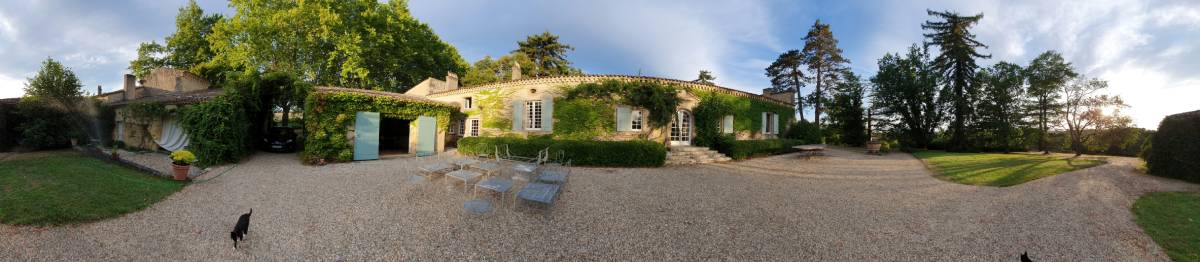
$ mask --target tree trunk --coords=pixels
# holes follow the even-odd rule
[[[797,86],[795,91],[797,100],[796,99],[797,107],[797,111],[800,117],[801,122],[805,122],[805,117],[803,111],[804,106],[803,105],[803,97],[800,91],[800,84],[799,75],[794,72],[798,72],[799,68],[794,68],[792,76]]]
[[[814,92],[815,96],[814,105],[814,122],[819,127],[822,125],[820,120],[822,111],[822,102],[821,104],[822,96],[823,69],[817,69],[817,79],[815,88]]]
[[[1038,149],[1044,153],[1042,154],[1049,154],[1048,150],[1046,147],[1046,133],[1048,132],[1046,123],[1047,119],[1047,109],[1044,101],[1039,113],[1040,127],[1040,131],[1038,137]]]

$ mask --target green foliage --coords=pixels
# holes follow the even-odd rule
[[[389,97],[347,92],[318,92],[308,95],[304,108],[306,138],[301,156],[302,160],[308,163],[316,163],[322,159],[342,162],[351,160],[353,156],[353,141],[346,136],[350,126],[354,124],[356,112],[378,112],[383,117],[407,120],[414,120],[421,116],[431,116],[437,118],[437,129],[447,130],[451,118],[457,114],[458,109],[448,105]]]
[[[716,150],[736,160],[746,159],[747,158],[765,156],[789,153],[796,151],[793,146],[806,144],[805,141],[790,139],[741,140],[733,140],[732,137],[726,136],[715,147]]]
[[[553,132],[554,138],[573,140],[588,140],[610,134],[615,131],[615,109],[609,104],[603,103],[594,99],[577,98],[569,100],[559,100],[554,103],[553,117],[556,121]]]
[[[1019,127],[1022,121],[1023,115],[1020,109],[1024,91],[1023,89],[1024,77],[1022,73],[1023,69],[1018,65],[1006,62],[999,62],[988,68],[981,70],[978,77],[982,84],[983,98],[979,102],[977,110],[977,117],[980,122],[978,131],[975,136],[976,146],[985,149],[1006,151],[1019,150],[1015,140],[1021,133]]]
[[[312,89],[311,85],[290,74],[282,72],[271,72],[263,75],[259,86],[262,90],[261,95],[265,101],[270,101],[261,110],[267,113],[269,118],[273,119],[273,115],[277,109],[283,114],[282,121],[279,126],[289,126],[289,113],[295,111],[302,110],[301,106]]]
[[[1049,129],[1057,119],[1057,113],[1063,105],[1058,101],[1061,97],[1059,91],[1066,85],[1069,80],[1075,78],[1077,74],[1071,65],[1058,53],[1054,51],[1046,51],[1034,59],[1024,71],[1025,76],[1029,85],[1027,94],[1032,100],[1027,109],[1029,115],[1032,115],[1038,125],[1038,132],[1030,132],[1037,135],[1037,149],[1044,151],[1049,150],[1046,138]]]
[[[710,85],[715,85],[714,81],[715,81],[716,77],[712,75],[713,74],[709,71],[705,70],[700,70],[700,71],[696,80],[693,80],[693,82]]]
[[[763,91],[765,93],[796,92],[797,97],[795,110],[801,116],[801,120],[804,120],[803,115],[804,103],[800,96],[800,88],[805,85],[806,77],[802,67],[807,60],[806,55],[798,50],[790,50],[781,54],[770,66],[766,68],[766,74],[771,80],[771,87]]]
[[[518,48],[512,52],[526,55],[533,63],[533,67],[528,69],[530,75],[540,77],[579,74],[581,70],[571,67],[571,61],[566,59],[566,55],[567,51],[574,51],[573,47],[559,42],[559,37],[547,31],[540,34],[527,36],[526,40],[518,42]]]
[[[4,161],[0,170],[0,186],[4,193],[0,200],[0,222],[17,225],[54,225],[87,222],[116,217],[148,207],[183,188],[184,183],[146,175],[137,171],[109,163],[71,151],[32,153],[12,157]]]
[[[833,102],[830,106],[830,131],[834,131],[832,137],[836,137],[838,143],[854,146],[862,146],[869,139],[866,132],[866,125],[865,114],[863,106],[863,100],[865,93],[865,89],[857,76],[850,71],[843,71],[843,81],[837,84],[834,88]]]
[[[628,81],[606,80],[599,83],[588,83],[580,84],[574,87],[564,88],[564,100],[571,100],[581,98],[585,98],[608,103],[619,103],[648,111],[647,121],[651,128],[662,128],[671,122],[679,105],[683,101],[677,95],[679,91],[677,87],[670,85],[665,85],[649,81]]]
[[[914,44],[905,55],[895,54],[887,54],[878,61],[878,72],[871,80],[875,87],[872,101],[878,115],[887,119],[895,119],[896,123],[885,123],[891,126],[905,145],[920,148],[927,148],[935,136],[934,131],[943,123],[943,107],[938,101],[938,79],[939,75],[934,71],[926,49]]]
[[[408,10],[406,1],[395,0],[384,3],[373,0],[323,0],[305,1],[275,0],[233,0],[229,4],[234,11],[233,16],[217,23],[208,39],[216,56],[210,63],[227,65],[233,68],[287,72],[313,84],[375,89],[397,92],[401,92],[430,76],[444,74],[448,71],[463,73],[468,66],[454,47],[442,41],[429,26],[415,19]]]
[[[70,139],[74,138],[86,141],[85,120],[80,112],[84,104],[82,85],[79,79],[71,69],[52,59],[48,58],[34,77],[29,78],[25,90],[25,96],[20,99],[17,111],[23,120],[18,127],[20,134],[19,143],[26,147],[36,149],[69,146]]]
[[[1151,149],[1146,157],[1148,173],[1152,175],[1179,179],[1194,182],[1200,182],[1200,134],[1200,110],[1167,116],[1161,121],[1157,131],[1151,139]]]
[[[803,141],[807,144],[820,144],[825,142],[821,140],[824,136],[821,128],[814,123],[806,121],[799,121],[792,124],[788,131],[784,133],[784,138]]]
[[[458,141],[458,149],[460,153],[479,155],[493,155],[497,149],[504,151],[506,144],[510,154],[521,156],[532,157],[537,155],[538,150],[549,148],[552,156],[557,157],[560,152],[575,165],[584,166],[641,167],[655,167],[664,165],[667,148],[660,143],[645,140],[623,141],[562,140],[556,140],[543,137],[537,137],[528,139],[511,137],[466,137]]]
[[[1030,181],[1076,170],[1092,167],[1103,164],[1102,160],[1055,155],[1029,154],[1014,153],[1010,154],[986,153],[956,153],[940,151],[919,151],[912,154],[934,167],[935,171],[939,173],[938,178],[962,184],[1006,187],[1020,184]]]
[[[808,79],[814,84],[814,90],[807,98],[814,106],[814,123],[822,125],[821,117],[824,111],[823,105],[827,98],[826,89],[838,83],[841,75],[838,71],[847,71],[845,64],[850,61],[842,56],[842,51],[838,46],[838,40],[833,36],[829,25],[816,20],[804,38],[805,44],[802,51],[804,55],[804,62],[814,78]]]
[[[142,102],[135,102],[126,105],[123,110],[124,114],[123,117],[130,118],[137,121],[144,122],[149,122],[164,117],[169,116],[171,112],[162,104]]]
[[[977,41],[974,34],[968,30],[984,17],[981,13],[973,16],[963,16],[953,12],[936,12],[928,9],[927,14],[934,17],[940,21],[926,21],[921,28],[932,31],[925,34],[927,41],[925,46],[934,45],[938,46],[941,52],[933,61],[933,68],[938,74],[943,76],[944,84],[949,90],[944,98],[948,100],[953,118],[949,126],[951,134],[951,148],[958,150],[969,148],[967,137],[969,120],[972,114],[972,104],[969,95],[972,84],[976,82],[975,76],[978,66],[975,60],[979,58],[990,58],[990,55],[985,55],[978,52],[977,48],[987,48],[987,46]]]
[[[226,94],[201,103],[183,108],[180,112],[180,123],[189,136],[189,143],[188,147],[197,157],[196,165],[207,166],[238,161],[243,157],[250,154],[252,149],[251,122],[247,116],[245,105],[242,98],[245,94],[240,93],[235,90],[226,90]]]
[[[1135,221],[1165,252],[1173,261],[1200,261],[1200,224],[1194,220],[1200,216],[1200,194],[1183,192],[1153,192],[1142,196],[1133,204],[1132,211],[1135,217]]]
[[[516,52],[502,56],[494,60],[489,56],[475,62],[460,81],[465,86],[474,86],[487,84],[512,79],[512,64],[516,63],[523,69],[521,73],[523,77],[531,77],[532,70],[535,68],[534,62],[524,53]]]
[[[695,136],[692,142],[699,146],[715,146],[723,135],[719,126],[724,116],[732,115],[734,119],[734,132],[761,133],[762,117],[762,112],[771,112],[779,115],[780,124],[789,123],[794,115],[793,109],[787,106],[752,98],[741,97],[725,94],[699,90],[690,90],[690,92],[700,98],[698,105],[693,109]],[[781,131],[786,133],[787,129],[781,127]]]
[[[505,109],[508,105],[506,100],[516,91],[497,88],[495,89],[483,90],[477,93],[478,95],[474,97],[476,106],[474,110],[467,111],[466,113],[473,116],[477,115],[481,117],[482,127],[502,130],[510,130],[512,127],[511,116],[505,114]]]
[[[167,67],[196,72],[199,65],[212,59],[213,55],[207,37],[212,33],[214,25],[224,18],[219,14],[204,15],[203,10],[192,0],[185,6],[180,8],[176,18],[176,32],[165,38],[165,47],[155,42],[143,43],[138,47],[138,57],[130,62],[129,69],[138,77],[144,77],[155,68]]]

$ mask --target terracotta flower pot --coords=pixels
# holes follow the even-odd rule
[[[178,181],[183,181],[188,179],[188,174],[190,169],[190,165],[180,165],[172,163],[173,169],[173,178]]]
[[[115,150],[114,149],[111,153],[111,156],[112,160],[119,160],[119,153]]]
[[[870,141],[866,143],[868,153],[880,153],[880,151],[882,143],[878,141]]]

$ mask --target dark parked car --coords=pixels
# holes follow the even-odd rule
[[[265,149],[271,152],[282,152],[280,153],[295,152],[298,148],[298,144],[296,132],[293,128],[281,127],[271,127],[268,131],[263,140]]]

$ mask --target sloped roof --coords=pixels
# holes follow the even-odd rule
[[[220,95],[224,93],[224,89],[210,89],[201,91],[181,93],[173,92],[165,93],[129,100],[118,101],[110,103],[112,106],[123,105],[133,103],[158,103],[170,105],[187,104],[191,104],[203,102]]]
[[[490,88],[515,85],[530,84],[574,84],[588,82],[594,82],[612,79],[616,80],[637,81],[650,81],[665,84],[669,84],[737,96],[755,98],[785,105],[789,105],[788,103],[764,96],[730,88],[716,85],[673,79],[645,76],[637,76],[606,74],[588,74],[584,75],[559,76],[547,77],[527,78],[515,80],[508,80],[476,86],[464,87],[457,89],[432,93],[429,95],[434,97],[448,95],[465,93]]]
[[[378,97],[384,97],[409,101],[429,103],[455,107],[457,107],[457,105],[430,99],[425,97],[409,95],[398,93],[382,91],[336,87],[315,87],[313,92],[320,93],[349,93],[360,94]]]

